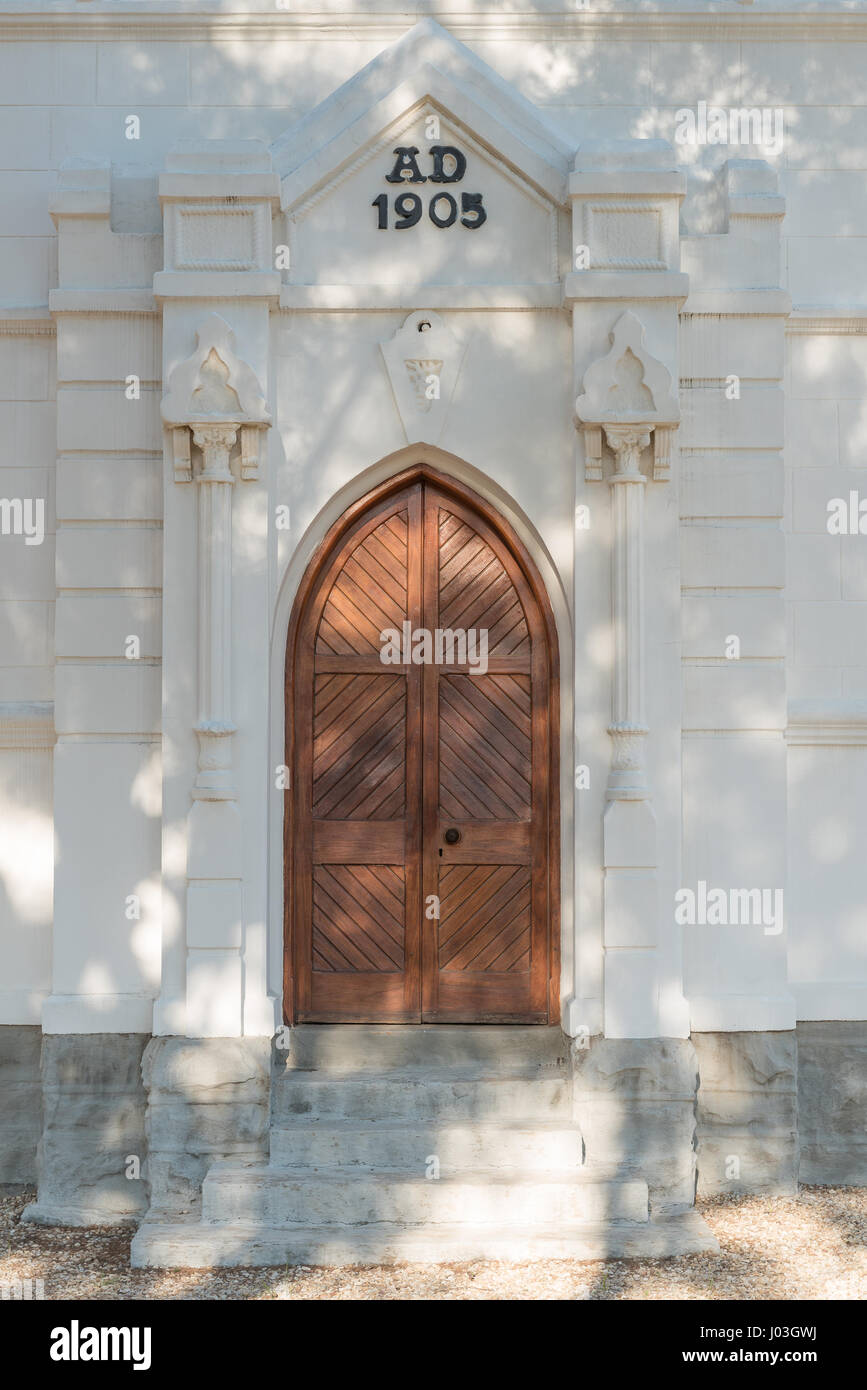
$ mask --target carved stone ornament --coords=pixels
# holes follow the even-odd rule
[[[435,312],[417,311],[410,315],[391,339],[380,344],[398,410],[408,443],[439,443],[466,349]]]
[[[642,425],[653,436],[653,479],[661,482],[670,476],[671,434],[679,420],[679,411],[668,368],[646,350],[644,326],[634,313],[626,311],[619,318],[609,336],[611,345],[608,353],[593,363],[585,373],[582,393],[575,402],[577,422],[585,436],[585,475],[588,480],[602,480],[603,430],[608,434],[612,426]]]
[[[204,319],[197,332],[196,350],[172,371],[161,407],[162,420],[172,433],[174,475],[177,482],[192,481],[191,438],[198,444],[196,434],[205,426],[233,426],[240,435],[242,480],[258,478],[260,432],[272,423],[257,377],[249,365],[236,355],[234,334],[229,324],[217,313],[211,313]]]
[[[230,462],[240,435],[240,478],[257,478],[260,434],[271,422],[257,378],[251,368],[234,353],[234,335],[226,320],[211,312],[198,327],[196,351],[172,371],[162,406],[162,418],[173,437],[173,457],[176,482],[192,481],[191,442],[200,452],[201,462],[196,475],[198,499],[197,561],[198,569],[198,717],[195,728],[199,744],[198,772],[191,796],[197,801],[229,801],[235,798],[232,763],[232,737],[235,727],[231,714],[232,589],[232,500],[235,478]]]

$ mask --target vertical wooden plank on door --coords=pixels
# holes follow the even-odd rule
[[[377,506],[355,526],[320,579],[299,638],[300,699],[296,702],[296,875],[295,930],[299,1020],[412,1021],[419,1018],[419,799],[420,678],[417,668],[382,664],[382,631],[420,620],[420,489],[418,485]]]
[[[425,612],[428,625],[467,643],[465,663],[430,667],[425,677],[425,892],[437,893],[439,921],[425,921],[423,1017],[433,1020],[543,1022],[548,1016],[547,732],[548,688],[545,633],[534,598],[516,561],[482,517],[446,493],[428,485],[425,504]],[[486,635],[488,671],[478,670],[482,634]],[[448,844],[446,831],[459,838]]]

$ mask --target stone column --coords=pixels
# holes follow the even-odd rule
[[[240,826],[232,769],[231,670],[232,634],[232,523],[233,477],[228,458],[239,429],[233,424],[194,425],[191,436],[203,455],[198,477],[198,717],[195,726],[199,752],[190,813],[186,908],[187,946],[187,1032],[193,1036],[233,1036],[241,1031],[241,964],[242,930]]]
[[[618,801],[646,798],[645,739],[648,731],[645,723],[643,525],[645,479],[640,467],[641,451],[649,446],[650,431],[640,426],[607,425],[604,432],[617,462],[610,478],[613,526],[612,577],[612,604],[614,631],[613,712],[609,732],[614,742],[607,796]]]
[[[609,479],[612,510],[612,612],[614,643],[614,665],[612,675],[612,721],[608,728],[613,744],[603,829],[605,984],[605,1031],[607,1036],[655,1037],[659,1033],[657,948],[659,936],[656,823],[649,797],[645,764],[647,729],[645,710],[644,530],[643,525],[645,478],[640,467],[641,451],[650,443],[650,430],[640,425],[607,425],[604,432],[615,457],[615,467]]]
[[[231,645],[232,489],[234,481],[228,459],[239,430],[233,424],[194,426],[193,441],[202,452],[202,466],[198,476],[198,581],[199,585],[198,718],[196,728],[199,744],[198,772],[192,795],[195,799],[212,800],[233,799],[231,737],[235,730],[231,717]]]

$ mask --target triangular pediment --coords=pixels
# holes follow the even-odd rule
[[[366,148],[379,145],[415,111],[425,106],[439,113],[553,203],[563,204],[572,153],[568,140],[548,118],[486,64],[433,20],[422,20],[283,134],[271,147],[275,167],[282,177],[282,206],[290,212],[363,156]]]
[[[290,284],[426,285],[554,284],[560,276],[572,151],[565,137],[532,104],[435,22],[426,19],[410,30],[281,137],[271,151],[281,178],[281,203],[286,218]],[[445,179],[435,163],[435,149],[456,150],[464,172]],[[399,151],[414,151],[415,166],[403,168],[404,179],[394,176]]]

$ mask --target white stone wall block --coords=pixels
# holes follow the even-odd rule
[[[726,641],[731,634],[739,637],[741,657],[781,658],[786,656],[786,630],[784,609],[778,597],[754,596],[711,596],[686,594],[682,601],[682,653],[685,658],[708,658],[719,659],[726,656]]]
[[[782,588],[785,582],[785,537],[782,531],[770,525],[739,526],[735,525],[704,525],[692,524],[681,528],[681,574],[684,588]]]
[[[786,727],[786,677],[783,662],[742,660],[685,666],[683,680],[683,728],[693,730],[772,730]]]
[[[188,949],[240,949],[242,942],[242,893],[240,881],[232,880],[219,881],[190,879],[187,890],[186,936]]]
[[[714,236],[686,236],[682,238],[682,269],[690,276],[691,282],[708,289],[761,289],[781,284],[780,224],[778,219],[768,217],[740,218],[730,215],[728,235]]]
[[[502,40],[489,40],[473,42],[473,50],[498,73],[532,101],[556,104],[583,101],[619,105],[623,98],[623,72],[630,73],[630,99],[651,99],[651,73],[646,45],[638,41],[624,41],[616,45],[616,51],[599,44],[583,41],[538,41],[531,39],[518,44]]]
[[[153,994],[158,987],[160,927],[159,900],[160,826],[159,767],[154,765],[155,750],[151,746],[117,743],[60,743],[55,752],[55,815],[60,834],[55,872],[54,993],[77,995]],[[81,797],[86,784],[89,796]]]
[[[161,600],[158,596],[96,594],[88,596],[60,592],[56,606],[56,653],[59,658],[126,657],[130,636],[139,638],[139,658],[159,657],[161,649]],[[127,658],[133,666],[136,658]]]
[[[860,537],[842,538],[824,534],[791,534],[786,537],[787,565],[786,599],[790,602],[800,600],[838,600],[842,593],[842,547],[844,539],[850,546],[850,564],[853,549],[856,553]],[[857,592],[845,596],[852,599],[862,597]]]
[[[163,510],[162,483],[162,454],[151,457],[117,457],[105,459],[88,457],[62,456],[57,459],[57,502],[58,514],[62,520],[85,521],[133,520],[142,521],[161,521]]]
[[[4,255],[0,260],[0,300],[4,305],[29,307],[47,304],[49,291],[57,282],[57,251],[56,237],[47,237],[40,238],[20,237],[4,239]]]
[[[31,171],[51,168],[50,145],[52,112],[50,107],[29,106],[25,112],[15,105],[0,109],[0,147],[4,152],[3,160],[5,168]]]
[[[694,106],[699,100],[722,105],[740,105],[740,74],[739,47],[737,43],[723,40],[710,44],[696,39],[692,41],[663,41],[650,44],[649,57],[652,74],[651,97],[665,108],[675,106]],[[675,127],[674,116],[671,112],[671,129],[659,132],[665,139],[673,140]]]
[[[786,237],[786,285],[795,304],[815,304],[851,308],[853,301],[853,286],[857,285],[863,268],[864,244],[862,237],[835,237],[831,226],[824,237]]]
[[[639,869],[610,869],[606,870],[604,890],[604,943],[606,948],[658,948],[660,937],[658,885],[656,872]]]
[[[784,471],[782,459],[774,452],[761,453],[712,451],[706,454],[685,454],[680,459],[680,512],[682,517],[781,517],[784,509]]]
[[[841,584],[840,597],[846,601],[867,601],[867,536],[842,536],[839,541],[841,568]],[[815,593],[811,595],[802,593],[801,597],[824,598],[828,595]]]
[[[128,399],[122,386],[111,389],[75,390],[67,387],[58,392],[57,438],[60,448],[67,451],[108,453],[115,452],[137,453],[162,450],[162,434],[159,413],[159,393],[153,389],[143,389],[139,399]]]
[[[867,818],[867,747],[804,746],[789,748],[789,862],[790,866],[789,917],[789,971],[793,982],[862,982],[864,978],[864,943],[862,910],[852,884],[863,881],[863,850]]]
[[[724,383],[715,389],[699,388],[681,392],[682,421],[679,442],[681,448],[754,449],[782,449],[784,438],[783,413],[784,396],[782,391],[773,387],[752,387],[742,383],[739,399],[726,399]]]
[[[37,41],[24,41],[4,44],[0,50],[0,86],[9,105],[20,108],[50,106],[94,100],[96,88],[96,46],[86,41],[67,44],[49,44]]]
[[[186,46],[173,42],[150,42],[139,39],[134,42],[116,42],[98,45],[97,100],[99,105],[134,111],[136,106],[186,105],[189,98],[188,61]]]
[[[650,1038],[658,1035],[658,1010],[659,1000],[658,953],[653,950],[626,950],[613,949],[605,951],[604,966],[605,996],[605,1036],[612,1038]]]
[[[790,397],[786,399],[785,414],[786,441],[785,446],[786,463],[794,467],[832,467],[838,464],[838,410],[835,402],[815,399],[799,399]]]
[[[657,862],[657,820],[649,800],[612,800],[606,808],[603,821],[604,839],[604,861],[607,867],[616,868],[653,867]]]
[[[23,467],[44,468],[52,464],[56,450],[56,407],[52,401],[41,402],[33,401],[14,402],[9,401],[0,403],[0,468],[19,468]]]
[[[49,668],[53,665],[54,653],[53,630],[53,603],[30,599],[17,600],[2,598],[0,602],[0,667],[38,667]]]
[[[28,546],[23,535],[0,535],[0,592],[4,599],[16,599],[26,601],[54,601],[54,547],[50,536],[40,545]]]
[[[55,176],[51,171],[0,171],[0,237],[53,236],[54,229],[48,210],[49,198],[55,183]]]
[[[840,400],[838,404],[839,438],[839,461],[842,466],[857,469],[867,467],[867,397],[856,400]]]
[[[867,396],[867,336],[859,334],[817,332],[791,335],[789,341],[790,375],[790,388],[796,404],[817,398],[832,400],[847,398],[859,399]]]
[[[187,872],[190,879],[234,880],[242,877],[241,858],[242,822],[237,803],[230,800],[215,801],[195,800],[190,812]]]
[[[230,46],[205,42],[189,44],[190,88],[189,108],[224,107],[226,92],[232,92],[233,121],[248,108],[273,106],[280,110],[280,118],[274,133],[281,135],[291,120],[306,113],[382,51],[382,42],[365,40],[360,37],[305,43],[302,57],[296,39],[247,40],[238,52]]]
[[[40,332],[36,337],[0,337],[0,400],[14,402],[50,400],[54,393],[54,362],[55,343],[52,334]],[[42,323],[33,326],[41,329]]]
[[[794,642],[793,659],[797,665],[826,666],[862,666],[867,645],[867,604],[848,602],[833,603],[801,602],[794,607]]]
[[[742,78],[744,99],[750,104],[783,103],[823,106],[832,98],[835,105],[858,107],[863,96],[863,70],[859,45],[829,40],[810,46],[809,63],[805,64],[804,43],[787,38],[776,38],[763,41],[751,38],[745,39],[741,47]]]
[[[65,290],[99,290],[111,287],[151,287],[154,274],[161,266],[162,238],[156,235],[114,233],[107,219],[58,217],[60,229],[58,265],[59,286]]]
[[[796,532],[830,535],[828,528],[830,503],[842,501],[845,505],[848,519],[850,507],[850,492],[856,492],[860,500],[867,502],[867,457],[865,457],[865,468],[846,470],[835,468],[801,468],[793,471],[792,482],[792,527]],[[867,508],[865,508],[865,527],[867,527]],[[867,534],[862,539],[867,540]]]
[[[786,234],[790,236],[864,236],[867,232],[867,196],[862,173],[854,171],[819,171],[797,172],[789,170],[782,173],[780,190],[786,195]]]
[[[681,378],[688,381],[713,379],[722,384],[732,373],[745,381],[783,378],[785,341],[781,332],[781,319],[773,317],[726,316],[722,314],[695,314],[683,313],[680,320],[679,345],[679,369]]]
[[[161,530],[155,527],[125,527],[116,529],[83,526],[63,527],[57,537],[57,589],[137,589],[158,588],[161,583]]]
[[[120,664],[80,666],[61,662],[56,671],[56,722],[58,733],[94,733],[148,736],[158,734],[160,727],[160,670],[158,666],[124,661]]]
[[[50,990],[54,843],[52,812],[52,750],[47,733],[42,735],[43,747],[13,747],[8,722],[0,718],[0,796],[9,813],[4,813],[0,843],[0,958],[3,962],[3,985],[0,991],[0,1023],[39,1023],[41,1000]],[[35,744],[41,737],[34,727],[32,738]]]
[[[125,386],[127,377],[133,373],[144,385],[152,385],[161,381],[161,336],[159,318],[150,314],[120,314],[110,316],[82,313],[62,313],[57,316],[57,375],[60,382],[117,382]]]
[[[192,1037],[221,1038],[240,1036],[242,1029],[241,1001],[242,995],[242,962],[238,951],[194,949],[188,953],[186,972],[187,1014],[187,1035]]]

